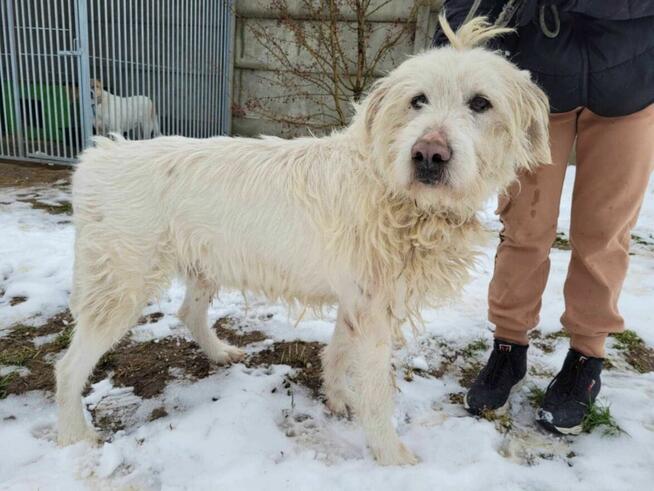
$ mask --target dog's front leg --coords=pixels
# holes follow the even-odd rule
[[[347,318],[345,310],[342,306],[339,308],[334,332],[330,342],[322,354],[322,359],[324,390],[326,398],[326,404],[333,414],[341,416],[348,414],[351,407],[352,391],[348,383],[348,376],[351,370],[352,362],[352,350],[354,330],[352,323]]]
[[[414,464],[419,461],[401,442],[392,422],[394,407],[393,399],[395,388],[391,366],[392,332],[390,315],[371,305],[365,305],[357,312],[353,335],[352,358],[352,380],[354,392],[353,402],[355,414],[360,420],[366,435],[368,444],[376,460],[383,465],[401,465]]]

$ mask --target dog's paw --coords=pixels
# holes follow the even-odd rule
[[[61,447],[72,445],[79,442],[85,442],[94,447],[98,447],[102,442],[102,437],[94,430],[87,427],[80,431],[59,431],[57,435],[57,444]]]
[[[326,398],[325,405],[331,414],[335,416],[342,417],[346,417],[349,419],[351,415],[351,411],[346,401],[345,397],[335,396],[337,395],[326,396],[328,397]]]
[[[381,465],[387,466],[392,465],[416,465],[420,460],[409,450],[406,447],[403,443],[399,442],[398,443],[390,446],[380,447],[372,447],[371,450],[376,461]]]
[[[245,352],[238,348],[230,345],[226,345],[221,347],[221,349],[217,351],[213,354],[209,356],[214,362],[222,365],[239,362],[243,360],[245,356]]]

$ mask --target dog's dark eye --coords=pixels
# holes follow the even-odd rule
[[[476,95],[468,101],[468,105],[472,111],[479,113],[484,112],[493,107],[491,103],[486,97],[480,95]]]
[[[421,93],[413,97],[410,102],[412,108],[417,110],[421,108],[423,106],[428,104],[428,100],[425,94]]]

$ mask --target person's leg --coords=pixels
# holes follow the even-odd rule
[[[528,344],[527,332],[538,324],[541,299],[546,284],[550,266],[549,254],[556,235],[560,199],[569,155],[576,135],[578,110],[550,115],[550,143],[553,163],[539,167],[532,173],[524,174],[509,190],[507,196],[501,197],[498,211],[504,227],[501,236],[501,242],[497,250],[494,273],[489,289],[489,320],[496,326],[495,338],[523,345]]]
[[[503,411],[507,408],[511,392],[517,388],[526,374],[527,364],[528,330],[537,324],[543,290],[545,286],[549,269],[549,252],[556,234],[560,197],[569,155],[576,132],[576,122],[579,110],[550,116],[550,141],[553,164],[540,166],[535,172],[522,175],[519,180],[509,191],[507,196],[500,199],[499,211],[504,227],[497,253],[495,270],[489,291],[489,318],[496,326],[494,345],[488,362],[476,377],[464,398],[464,408],[476,416],[487,410]]]
[[[605,338],[610,333],[623,331],[624,322],[618,310],[617,303],[628,266],[630,233],[636,221],[654,164],[654,104],[630,116],[607,118],[598,116],[586,110],[581,113],[578,123],[577,157],[576,176],[572,202],[571,237],[572,255],[565,287],[566,309],[561,321],[571,336],[571,347],[586,356],[603,357]]]
[[[654,105],[638,113],[623,117],[611,118],[600,117],[586,110],[580,114],[578,122],[577,167],[572,206],[571,238],[572,252],[565,288],[566,310],[561,320],[571,336],[571,347],[561,370],[548,387],[537,417],[538,422],[546,429],[566,434],[579,434],[583,428],[583,419],[600,391],[605,339],[608,333],[622,331],[624,322],[617,309],[618,297],[628,268],[630,232],[636,221],[654,162]]]

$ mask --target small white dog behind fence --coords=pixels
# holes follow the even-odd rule
[[[272,299],[314,306],[339,304],[334,336],[322,355],[327,406],[337,414],[350,408],[363,427],[371,453],[382,464],[412,464],[418,460],[402,443],[392,423],[394,386],[391,359],[392,339],[404,321],[418,324],[422,307],[436,306],[458,294],[468,279],[479,246],[487,237],[476,216],[486,200],[509,185],[518,172],[549,161],[547,98],[528,76],[499,55],[475,46],[504,31],[476,18],[454,34],[444,20],[440,21],[453,46],[432,50],[410,58],[377,83],[358,108],[350,127],[325,137],[289,140],[267,137],[257,139],[218,137],[201,140],[173,136],[135,142],[97,138],[95,147],[85,151],[72,182],[76,233],[74,275],[71,309],[77,323],[70,349],[57,365],[58,440],[63,445],[81,440],[98,441],[98,434],[86,423],[79,397],[95,364],[136,322],[147,301],[161,293],[176,275],[185,279],[188,292],[178,314],[206,354],[217,363],[238,362],[245,353],[217,338],[208,325],[207,308],[220,287],[251,290]]]
[[[92,79],[91,83],[93,110],[93,123],[97,134],[104,135],[115,133],[122,135],[132,132],[137,138],[148,139],[160,136],[159,121],[155,105],[149,97],[140,95],[139,96],[123,97],[117,96],[104,89],[101,81]]]

